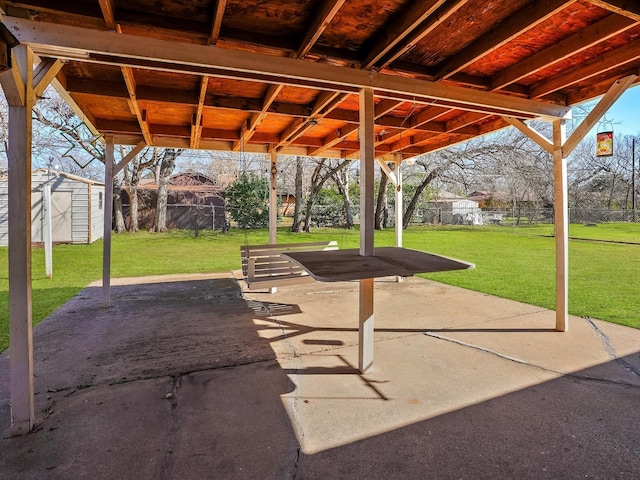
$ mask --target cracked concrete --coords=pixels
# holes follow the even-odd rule
[[[569,333],[554,332],[554,312],[416,278],[398,284],[385,280],[376,282],[375,371],[364,375],[357,372],[357,283],[311,284],[279,289],[278,294],[244,293],[230,275],[120,280],[113,288],[113,307],[101,309],[101,291],[94,286],[86,289],[34,329],[37,427],[29,436],[8,438],[8,364],[6,351],[0,358],[0,479],[188,479],[495,478],[640,478],[640,331],[591,319],[571,318]]]

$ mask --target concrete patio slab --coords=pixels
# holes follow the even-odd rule
[[[376,282],[375,364],[373,372],[364,375],[357,372],[357,283],[316,283],[280,288],[277,294],[243,291],[231,274],[204,276],[179,276],[114,280],[111,308],[101,308],[102,294],[99,286],[89,286],[34,329],[37,426],[32,434],[9,438],[8,351],[0,356],[0,478],[5,479],[259,479],[550,478],[637,479],[640,471],[640,331],[594,320],[572,317],[569,333],[554,332],[554,312],[413,277],[399,284],[387,278]]]

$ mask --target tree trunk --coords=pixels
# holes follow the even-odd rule
[[[139,231],[139,202],[137,190],[137,185],[129,185],[128,192],[130,208],[129,215],[129,225],[128,232],[135,232]]]
[[[326,166],[327,158],[322,158],[318,163],[313,173],[311,180],[311,190],[307,201],[304,228],[305,233],[310,231],[311,213],[312,208],[315,198],[322,188],[324,184],[328,179],[333,177],[348,165],[349,160],[343,160],[334,166],[330,163]],[[327,170],[323,173],[323,167],[327,166]]]
[[[417,205],[422,194],[427,186],[433,179],[437,177],[437,170],[433,170],[425,176],[422,182],[418,187],[415,192],[404,213],[403,224],[403,228],[406,229],[410,224]]]
[[[353,228],[354,224],[352,209],[349,194],[349,183],[348,170],[342,170],[334,175],[334,180],[338,188],[339,193],[343,198],[345,213],[345,228],[349,229]]]
[[[386,193],[388,182],[388,178],[381,166],[380,168],[381,176],[378,193],[375,214],[375,230],[383,230],[386,226],[386,220],[387,216],[385,210],[386,212]]]
[[[156,207],[154,226],[153,230],[156,232],[167,232],[166,219],[168,193],[169,179],[175,167],[176,159],[182,152],[182,150],[166,148],[164,151],[158,170],[158,195]]]
[[[113,192],[114,196],[114,206],[115,228],[115,233],[121,233],[127,230],[125,225],[122,207],[122,188],[119,181],[114,178]]]
[[[301,222],[303,203],[303,162],[302,158],[298,156],[296,159],[295,193],[295,203],[294,208],[293,223],[291,228],[291,232],[301,232]]]

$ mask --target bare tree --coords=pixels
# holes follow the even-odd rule
[[[175,169],[176,159],[182,152],[182,149],[177,149],[167,148],[163,151],[161,159],[156,168],[156,178],[158,186],[158,193],[154,224],[152,230],[156,232],[163,232],[167,231],[166,220],[169,179]]]
[[[339,194],[342,195],[345,213],[345,223],[344,227],[349,229],[353,228],[354,224],[353,214],[349,192],[349,176],[350,172],[348,167],[338,171],[332,177],[338,189]]]
[[[331,179],[335,174],[349,165],[350,161],[348,160],[342,160],[325,158],[316,159],[316,167],[315,167],[311,177],[311,185],[309,195],[307,199],[306,210],[304,222],[304,231],[309,233],[310,229],[312,208],[315,199],[327,180]]]
[[[291,228],[291,232],[300,232],[302,228],[302,219],[303,197],[303,158],[298,156],[296,159],[295,188],[295,200],[293,220]]]
[[[380,178],[375,213],[375,229],[380,230],[385,229],[388,215],[387,201],[386,194],[387,194],[388,178],[382,167],[380,167]]]

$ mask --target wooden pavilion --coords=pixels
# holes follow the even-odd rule
[[[566,157],[624,91],[638,82],[640,67],[640,3],[627,0],[199,0],[177,2],[166,0],[21,0],[0,2],[1,16],[0,80],[9,104],[10,325],[12,432],[19,435],[30,431],[34,421],[31,304],[30,215],[31,107],[52,82],[93,132],[103,135],[106,146],[105,185],[144,146],[192,148],[261,152],[271,155],[273,180],[278,154],[317,155],[359,159],[361,184],[361,256],[373,256],[373,178],[375,163],[395,163],[395,170],[386,167],[388,175],[399,188],[401,161],[513,125],[554,157],[557,281],[556,330],[568,330],[568,234]],[[373,278],[360,279],[360,370],[370,368],[373,351]],[[571,114],[571,106],[602,96],[596,107],[567,138],[565,124]],[[553,138],[545,138],[526,124],[534,118],[553,124]],[[104,289],[108,303],[110,231],[105,231]],[[114,144],[135,145],[128,157],[114,165]]]

